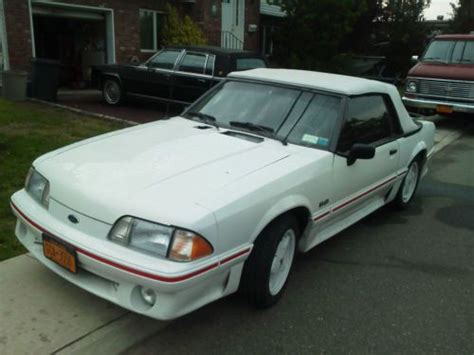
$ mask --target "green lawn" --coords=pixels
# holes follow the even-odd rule
[[[54,108],[44,105],[30,102],[22,103],[12,103],[0,97],[0,261],[21,254],[25,251],[14,235],[15,219],[10,209],[10,196],[16,191],[22,188],[26,174],[33,160],[44,153],[82,139],[125,127],[124,124],[99,120],[94,118],[75,114],[68,111]]]

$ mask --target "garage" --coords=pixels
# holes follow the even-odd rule
[[[34,57],[59,61],[60,71],[60,86],[65,87],[79,89],[88,87],[90,79],[90,66],[115,62],[114,32],[113,25],[113,13],[111,9],[38,1],[32,1],[32,26],[34,42]]]

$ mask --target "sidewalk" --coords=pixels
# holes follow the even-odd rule
[[[16,354],[75,353],[81,354],[96,353],[106,354],[122,352],[167,325],[165,323],[131,313],[89,293],[69,283],[47,269],[29,255],[23,255],[0,263],[0,355]]]

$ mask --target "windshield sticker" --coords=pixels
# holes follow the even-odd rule
[[[308,134],[304,134],[302,138],[302,142],[324,146],[328,146],[329,144],[329,139]]]
[[[308,134],[304,134],[302,138],[302,141],[307,143],[316,144],[318,143],[319,137]]]
[[[321,145],[322,146],[327,146],[329,143],[329,139],[321,137],[319,137],[317,144]]]

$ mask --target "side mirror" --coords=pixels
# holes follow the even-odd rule
[[[376,150],[374,146],[367,144],[361,144],[357,143],[352,146],[352,147],[349,152],[349,154],[347,158],[347,165],[349,166],[353,165],[356,161],[357,159],[361,159],[368,160],[374,158]]]
[[[417,63],[419,60],[419,56],[417,55],[413,55],[411,58],[412,63]]]

